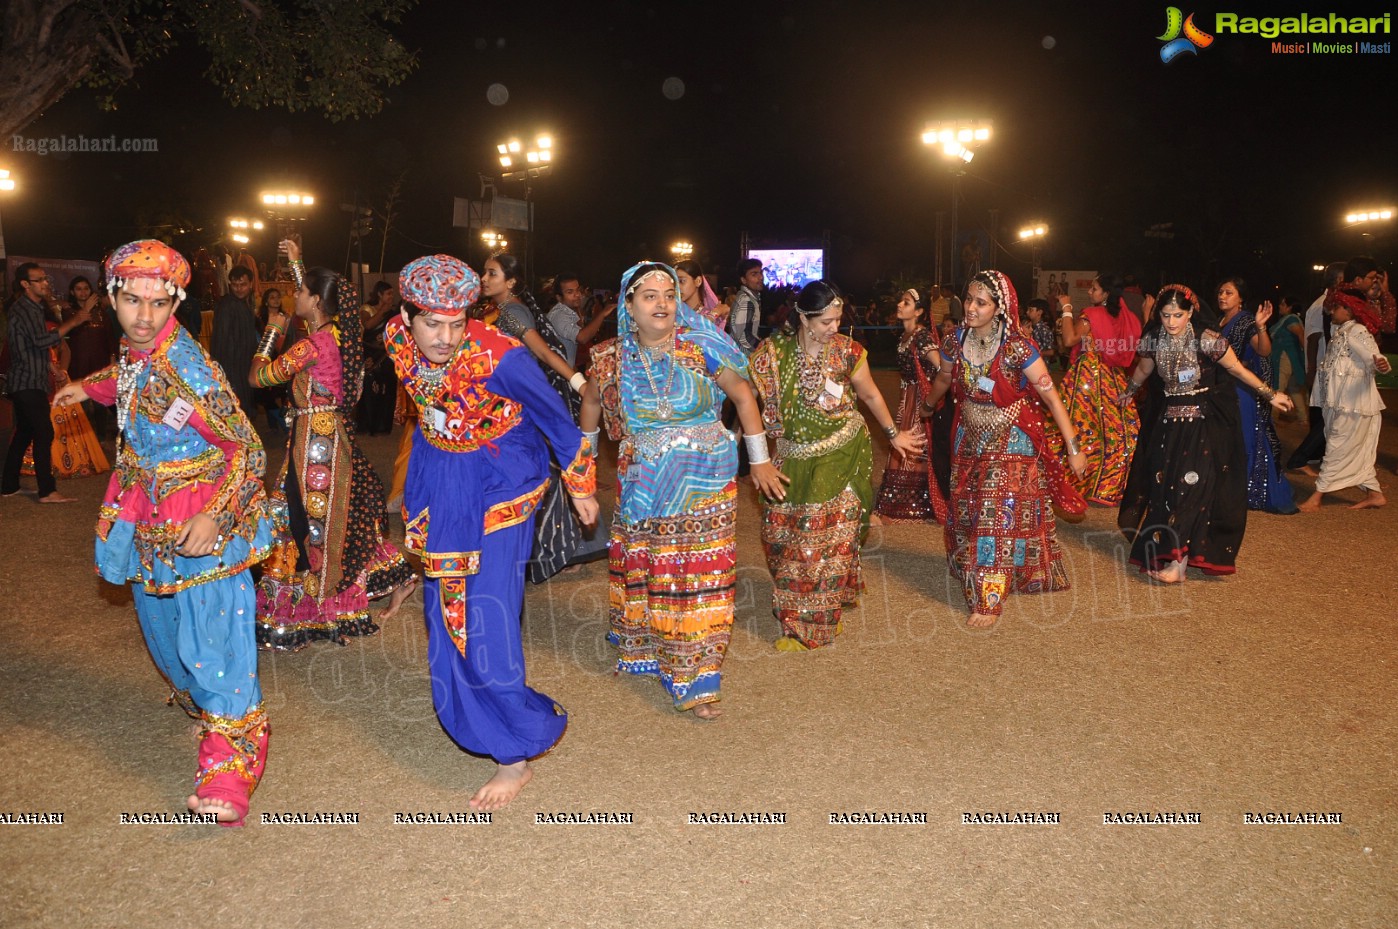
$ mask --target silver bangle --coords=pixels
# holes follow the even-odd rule
[[[1079,454],[1081,450],[1080,445],[1078,441],[1078,437],[1075,435],[1065,440],[1066,450],[1070,456]]]
[[[298,290],[304,288],[305,284],[305,268],[304,261],[298,258],[289,261],[288,266]]]
[[[577,393],[581,394],[583,389],[587,382],[583,372],[576,372],[569,380],[570,387]]]
[[[767,442],[767,435],[764,431],[754,434],[744,435],[743,439],[748,455],[749,464],[764,464],[771,460]]]
[[[582,434],[588,441],[592,451],[595,456],[599,446],[600,428],[592,431],[583,431]]]
[[[898,433],[898,428],[896,424],[890,424],[889,426],[883,427],[883,431],[890,440],[896,437]]]

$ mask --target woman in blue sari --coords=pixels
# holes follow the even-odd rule
[[[1236,384],[1244,442],[1247,454],[1248,508],[1282,514],[1293,514],[1297,512],[1292,489],[1281,469],[1281,447],[1273,423],[1269,404],[1240,383]],[[1273,314],[1272,302],[1264,301],[1253,314],[1246,311],[1247,287],[1241,278],[1232,277],[1222,280],[1217,291],[1218,308],[1221,315],[1221,334],[1244,365],[1266,385],[1272,382],[1270,356],[1272,347],[1267,325]]]

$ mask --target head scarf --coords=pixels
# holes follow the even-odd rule
[[[479,298],[480,282],[478,274],[464,262],[450,255],[437,254],[416,259],[404,266],[399,276],[399,289],[402,299],[428,312],[450,317],[461,315]]]
[[[1380,333],[1381,323],[1369,302],[1365,291],[1341,286],[1333,288],[1326,297],[1322,308],[1333,314],[1336,308],[1342,306],[1349,310],[1356,321],[1365,327],[1377,339]]]
[[[974,275],[968,284],[979,283],[988,288],[993,296],[997,309],[997,315],[1003,318],[1006,324],[1006,331],[1019,325],[1020,319],[1017,292],[1007,276],[1001,272],[994,270],[985,270]]]
[[[676,303],[676,326],[688,329],[684,339],[699,346],[716,365],[733,369],[744,378],[748,377],[747,358],[729,336],[711,319],[677,298]],[[671,266],[655,261],[641,261],[631,267],[623,274],[620,285],[617,313],[618,338],[623,368],[627,366],[629,357],[640,350],[628,305],[628,299],[644,278],[654,274],[666,274],[678,293],[679,286],[677,274]],[[652,270],[638,278],[640,270],[647,267]]]
[[[128,282],[136,279],[147,278],[162,282],[167,293],[183,301],[186,296],[185,287],[190,283],[191,271],[189,263],[178,251],[158,240],[147,239],[130,242],[118,248],[109,256],[104,269],[109,293],[114,295]]]
[[[705,313],[712,311],[721,301],[709,284],[707,278],[701,276],[699,283],[700,306],[698,309]]]
[[[635,345],[635,334],[628,306],[629,297],[645,278],[655,274],[667,274],[677,293],[679,285],[677,274],[673,268],[661,262],[651,261],[641,261],[629,268],[622,276],[617,311],[618,337],[623,344]],[[676,325],[694,329],[718,330],[712,321],[683,302],[677,300]],[[649,266],[651,271],[637,279],[638,271]]]

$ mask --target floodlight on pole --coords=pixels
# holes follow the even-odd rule
[[[543,176],[548,173],[554,160],[553,155],[556,150],[554,137],[548,133],[539,133],[530,145],[526,145],[517,138],[511,138],[496,145],[498,161],[502,171],[502,181],[526,180]]]
[[[990,141],[993,134],[993,119],[949,119],[929,122],[920,136],[923,145],[940,147],[944,156],[953,160],[952,173],[951,247],[949,268],[956,268],[955,252],[959,227],[957,215],[960,177],[965,173],[965,167],[971,163],[975,156],[974,146]],[[943,250],[939,240],[937,251],[937,276],[941,277]]]
[[[1345,222],[1349,225],[1356,225],[1361,223],[1393,220],[1396,210],[1392,207],[1383,207],[1352,212],[1346,215]]]
[[[694,246],[689,241],[678,241],[671,246],[670,250],[676,259],[683,260],[688,258],[693,254]]]

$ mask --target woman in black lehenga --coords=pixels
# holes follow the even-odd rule
[[[1155,305],[1159,327],[1152,326],[1141,339],[1140,360],[1129,388],[1117,401],[1124,405],[1149,377],[1155,415],[1144,418],[1119,513],[1119,526],[1132,543],[1130,561],[1159,582],[1176,583],[1183,580],[1188,566],[1212,575],[1233,575],[1247,520],[1246,450],[1243,445],[1235,383],[1240,382],[1281,410],[1290,408],[1290,399],[1264,384],[1238,360],[1222,335],[1204,325],[1195,293],[1180,284],[1162,289]]]

